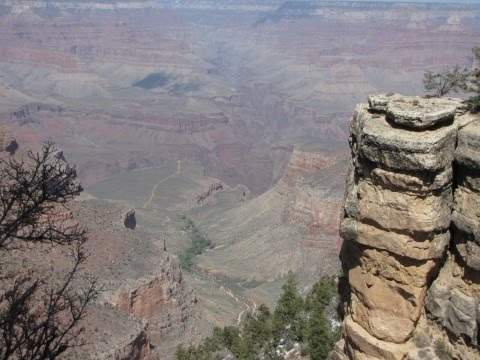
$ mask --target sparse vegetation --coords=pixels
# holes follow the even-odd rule
[[[194,360],[223,358],[226,353],[232,353],[237,360],[271,359],[282,359],[285,353],[296,348],[303,356],[309,355],[311,360],[321,360],[326,359],[335,342],[340,337],[339,322],[332,310],[335,306],[336,291],[333,277],[322,277],[311,289],[304,300],[299,294],[296,281],[294,276],[290,271],[273,315],[267,306],[261,305],[254,314],[250,313],[246,315],[241,327],[227,326],[222,329],[217,327],[213,330],[213,334],[197,347],[191,346],[187,348],[179,345],[174,356],[178,360]]]
[[[414,342],[417,347],[422,348],[427,347],[429,344],[430,346],[430,336],[426,334],[422,333],[416,333],[413,338]]]
[[[183,269],[187,271],[190,271],[193,265],[195,256],[200,255],[206,249],[212,246],[212,241],[199,231],[194,222],[185,215],[180,216],[185,222],[185,230],[191,234],[191,243],[187,249],[179,256],[180,264]]]
[[[446,95],[449,93],[454,92],[456,93],[466,89],[466,83],[468,80],[470,73],[466,69],[462,69],[458,66],[455,66],[452,70],[447,70],[438,73],[430,71],[425,71],[423,82],[425,90],[433,97],[441,97]]]
[[[452,359],[452,355],[448,342],[444,340],[446,339],[440,338],[435,342],[435,352],[439,359],[443,360],[447,360]]]
[[[467,89],[468,92],[474,95],[467,101],[472,112],[480,112],[480,47],[476,47],[471,51],[473,51],[475,62],[476,60],[477,67],[473,69],[470,75],[469,82]]]
[[[474,47],[472,50],[474,57],[474,63],[477,65],[470,71],[463,69],[456,65],[453,69],[437,73],[430,71],[425,72],[423,81],[425,89],[429,94],[431,96],[440,97],[452,92],[464,92],[473,94],[467,101],[469,107],[472,112],[480,112],[480,106],[480,47]]]

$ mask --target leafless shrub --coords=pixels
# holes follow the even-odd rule
[[[65,211],[64,205],[82,190],[76,178],[76,170],[65,162],[60,152],[54,148],[52,143],[47,143],[39,154],[29,150],[23,157],[6,156],[0,159],[0,335],[0,359],[53,359],[70,348],[84,345],[84,341],[81,336],[84,330],[81,321],[85,318],[87,305],[98,295],[98,287],[95,279],[82,275],[82,267],[88,256],[85,247],[87,229],[83,227],[69,223],[61,216]],[[56,277],[29,267],[5,267],[9,254],[32,250],[43,244],[69,248],[69,265],[64,264],[54,269]]]

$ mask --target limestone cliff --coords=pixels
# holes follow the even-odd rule
[[[422,359],[445,358],[468,359],[479,358],[478,344],[480,311],[480,117],[469,114],[459,99],[427,99],[389,94],[369,96],[369,104],[358,104],[349,126],[350,136],[351,162],[348,174],[340,230],[344,243],[341,255],[345,278],[341,288],[344,316],[342,340],[337,344],[333,354],[334,359]]]

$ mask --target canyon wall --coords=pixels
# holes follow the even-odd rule
[[[342,341],[338,342],[333,353],[333,359],[423,359],[440,358],[473,359],[479,357],[478,349],[480,301],[480,116],[470,114],[459,99],[406,97],[395,94],[369,96],[369,104],[357,105],[349,126],[351,159],[347,180],[340,230],[344,242],[341,256],[344,273],[340,286],[344,316]]]

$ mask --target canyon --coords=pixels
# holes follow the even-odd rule
[[[372,159],[386,155],[375,149],[378,134],[372,134],[368,164],[355,164],[358,168],[368,167],[369,178],[357,192],[365,197],[355,240],[346,237],[348,220],[340,220],[346,175],[355,182],[350,165],[351,109],[373,92],[423,94],[422,72],[453,66],[472,67],[471,48],[478,43],[480,6],[473,4],[435,4],[256,0],[112,1],[5,1],[0,5],[0,124],[10,129],[0,141],[6,148],[25,147],[38,148],[47,140],[53,141],[76,168],[85,191],[71,208],[72,215],[89,228],[93,255],[87,267],[106,285],[104,293],[92,311],[92,321],[100,331],[91,333],[92,343],[87,352],[93,358],[172,358],[177,343],[195,344],[215,326],[240,323],[244,314],[262,303],[274,305],[289,269],[295,272],[304,291],[322,275],[336,274],[342,266],[337,254],[350,242],[367,257],[348,261],[365,261],[365,268],[398,255],[420,260],[425,282],[412,285],[405,308],[419,310],[429,301],[438,325],[447,327],[451,298],[430,297],[427,292],[449,293],[448,282],[428,283],[439,273],[439,259],[445,259],[450,198],[447,189],[454,173],[437,169],[426,154],[414,159],[411,166],[425,160],[436,177],[417,180],[417,169],[397,167],[404,175],[390,173],[398,159],[385,157],[389,166],[374,168]],[[409,215],[418,226],[414,234],[389,224],[374,193],[383,199],[382,186],[393,192],[408,188],[404,201],[422,207],[411,197],[433,194],[422,214]],[[462,233],[469,234],[471,214],[464,215],[476,183],[466,159],[465,187],[456,198],[454,216]],[[180,269],[177,257],[183,255],[194,239],[187,218],[213,245],[196,258],[191,272]],[[373,326],[361,321],[372,314],[371,304],[361,303],[363,289],[354,288],[358,310],[350,323],[380,336]],[[451,159],[454,139],[459,139],[455,157],[463,143],[451,124],[437,134],[446,133],[449,149],[439,161]],[[475,264],[473,242],[457,247],[467,263]],[[401,317],[410,323],[394,341],[403,341],[421,319]],[[453,259],[437,278],[449,278],[448,269],[455,268],[456,284],[464,281]],[[374,115],[364,106],[360,112],[378,122],[384,111],[380,104]],[[431,210],[444,220],[439,226],[426,218]],[[367,217],[370,207],[386,224]],[[345,335],[345,347],[355,348],[352,335]],[[432,135],[432,146],[440,151],[439,136]],[[387,105],[386,95],[372,100]],[[381,256],[370,248],[381,247]],[[393,198],[384,200],[394,208]],[[340,226],[344,240],[337,234]]]

